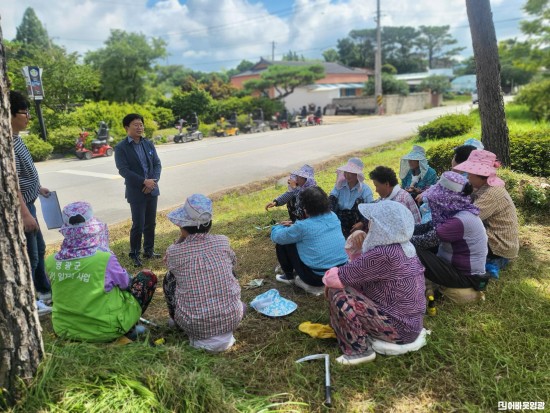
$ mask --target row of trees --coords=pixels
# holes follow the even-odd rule
[[[417,28],[406,26],[393,27],[384,26],[381,33],[382,43],[382,61],[395,67],[399,73],[406,73],[423,72],[428,68],[449,67],[456,62],[455,58],[465,47],[456,47],[457,41],[449,32],[451,26],[421,26]],[[373,68],[376,45],[376,29],[363,29],[361,30],[352,30],[346,38],[337,40],[337,49],[329,49],[322,53],[326,61],[339,62],[348,66]]]

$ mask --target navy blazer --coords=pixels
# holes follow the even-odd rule
[[[145,178],[144,172],[137,154],[132,146],[133,144],[128,142],[128,137],[125,137],[122,141],[117,144],[115,148],[115,162],[120,175],[125,179],[125,197],[129,203],[134,203],[144,201],[146,196],[142,191],[144,186],[142,182],[146,179],[157,179],[157,186],[149,195],[156,196],[160,195],[158,184],[161,173],[161,163],[153,143],[142,137],[142,142],[145,152],[148,164],[149,176]]]

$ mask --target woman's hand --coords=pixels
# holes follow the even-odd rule
[[[39,193],[43,196],[47,198],[51,195],[51,194],[50,190],[44,187],[42,187],[39,189]]]
[[[292,225],[294,223],[290,220],[285,220],[287,221],[281,221],[279,224],[283,226],[288,227]]]
[[[271,208],[276,207],[277,205],[275,201],[273,201],[269,203],[265,206],[265,210],[267,211]]]

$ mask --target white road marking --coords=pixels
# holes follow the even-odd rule
[[[107,174],[94,172],[89,172],[77,170],[59,170],[58,173],[63,173],[77,175],[94,177],[113,180],[116,179],[121,179],[120,175]]]

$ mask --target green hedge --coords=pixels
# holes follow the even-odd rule
[[[419,141],[424,141],[430,139],[439,139],[453,137],[465,134],[473,128],[474,124],[473,120],[470,116],[462,114],[451,114],[442,116],[418,128]]]
[[[550,128],[538,128],[530,131],[510,131],[511,170],[524,173],[534,176],[550,177]],[[465,143],[463,138],[455,138],[453,139],[448,139],[434,146],[427,151],[427,156],[430,165],[436,170],[439,175],[443,172],[450,169],[451,161],[454,155],[453,149]]]
[[[55,152],[60,153],[66,153],[70,152],[74,150],[76,141],[83,129],[73,126],[64,126],[57,129],[50,131],[48,135],[48,143],[52,145]],[[88,138],[94,136],[93,131]]]
[[[30,135],[22,136],[22,138],[29,151],[30,152],[34,162],[44,161],[50,156],[53,150],[53,146],[47,142],[44,142],[39,136],[32,134],[28,134]]]
[[[539,81],[530,83],[522,88],[514,100],[516,103],[525,104],[529,107],[530,111],[533,113],[537,120],[543,120],[550,121],[550,102],[548,98],[550,94],[550,79],[546,79]]]

